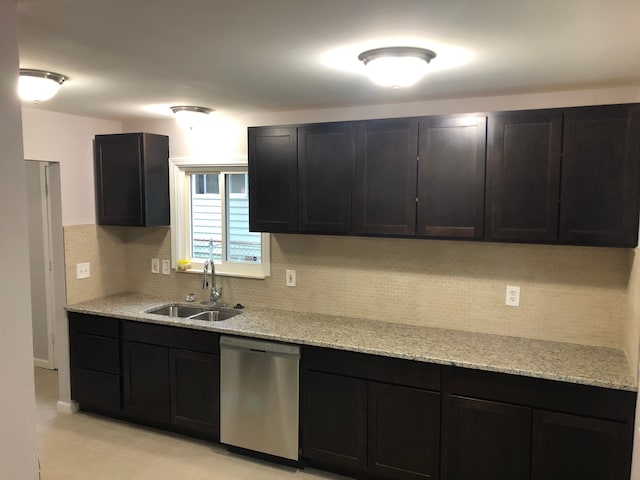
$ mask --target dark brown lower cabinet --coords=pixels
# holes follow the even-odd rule
[[[69,313],[70,331],[72,399],[80,404],[80,408],[166,429],[217,441],[219,437],[219,335],[213,332],[128,321],[90,315]]]
[[[120,376],[107,373],[77,368],[72,368],[71,373],[72,382],[71,380],[72,399],[76,402],[84,409],[94,410],[108,412],[117,412],[121,410],[122,406],[121,395]]]
[[[340,473],[368,478],[402,480],[439,479],[440,453],[440,394],[436,391],[440,384],[440,371],[438,366],[422,363],[354,353],[309,347],[303,350],[302,391],[302,456],[310,464]]]
[[[628,480],[630,475],[630,439],[633,431],[629,424],[565,414],[543,411],[534,411],[533,416],[532,480]]]
[[[170,403],[169,364],[169,349],[165,347],[135,342],[123,341],[123,347],[124,411],[130,415],[144,419],[162,422],[169,422],[171,407]]]
[[[372,382],[369,382],[368,431],[368,453],[367,470],[376,477],[403,480],[414,480],[430,478],[438,478],[440,449],[440,394],[415,388]]]
[[[367,384],[366,380],[322,372],[310,371],[305,373],[303,381],[303,451],[306,458],[322,465],[337,467],[343,471],[356,473],[364,470],[366,466],[367,440],[366,422],[367,400]]]
[[[219,335],[214,333],[138,322],[124,322],[123,330],[124,410],[129,416],[167,426],[171,429],[215,440],[219,440]]]
[[[522,407],[495,402],[456,396],[451,396],[447,399],[443,452],[446,458],[443,478],[454,480],[522,480],[529,479],[531,459],[531,408]]]
[[[189,350],[170,349],[169,354],[171,402],[171,420],[173,424],[182,426],[191,430],[198,431],[211,435],[216,435],[219,430],[219,356],[214,354],[188,351]]]
[[[636,395],[632,392],[498,373],[451,367],[443,367],[443,429],[442,476],[448,480],[487,479],[576,480],[628,480],[630,475]]]
[[[629,480],[637,393],[542,379],[426,363],[304,345],[301,362],[301,432],[302,458],[310,465],[359,478],[399,480],[445,479],[455,480]],[[72,399],[83,409],[216,441],[219,437],[219,334],[210,332],[73,313],[69,315]]]
[[[122,409],[119,321],[111,318],[73,313],[69,313],[69,332],[71,379],[71,391],[72,399],[78,403],[83,409],[116,414]]]

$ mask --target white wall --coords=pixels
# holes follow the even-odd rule
[[[143,120],[124,123],[124,131],[144,131],[150,133],[164,134],[170,137],[170,157],[188,157],[210,161],[224,161],[230,158],[247,157],[247,126],[274,125],[413,116],[544,108],[640,102],[640,86],[599,89],[470,98],[382,105],[297,111],[241,114],[234,115],[223,112],[212,112],[208,129],[201,131],[186,131],[177,126],[176,122],[171,119],[165,120]]]
[[[45,111],[35,107],[22,107],[24,158],[30,160],[38,160],[60,163],[62,202],[62,216],[63,226],[95,223],[95,206],[93,164],[93,138],[95,134],[122,133],[122,124],[118,122]]]
[[[0,146],[0,237],[3,259],[0,271],[0,327],[0,384],[3,390],[0,400],[0,479],[36,480],[38,476],[35,399],[33,369],[33,354],[31,332],[29,265],[26,198],[25,169],[23,158],[20,108],[17,96],[18,51],[17,46],[17,3],[13,0],[0,0]]]

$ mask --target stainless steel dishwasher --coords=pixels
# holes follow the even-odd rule
[[[258,340],[223,336],[220,340],[220,442],[229,446],[279,457],[297,462],[299,458],[298,440],[299,434],[298,424],[299,414],[299,372],[300,348],[296,346]]]

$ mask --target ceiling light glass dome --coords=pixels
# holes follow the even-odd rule
[[[377,84],[395,88],[408,87],[418,82],[428,72],[428,63],[437,56],[433,51],[414,47],[386,47],[366,51],[360,54],[358,58],[366,65],[367,75]]]
[[[21,99],[26,101],[35,102],[45,101],[55,96],[67,77],[63,75],[47,71],[30,69],[20,69],[20,74],[18,88],[18,93]]]

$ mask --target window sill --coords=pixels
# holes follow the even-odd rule
[[[236,273],[232,272],[218,271],[218,267],[216,267],[216,277],[234,277],[239,278],[256,279],[263,280],[268,276],[263,274],[246,274]],[[192,268],[187,270],[175,270],[177,274],[196,274],[203,275],[203,269],[198,269]]]

